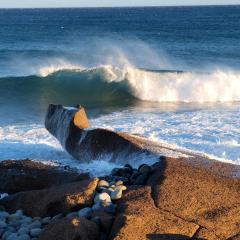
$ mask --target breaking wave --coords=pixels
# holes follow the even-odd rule
[[[36,75],[21,77],[16,77],[0,78],[0,87],[6,89],[15,85],[11,82],[21,80],[21,88],[17,91],[29,91],[29,94],[40,91],[44,98],[51,102],[66,103],[65,99],[72,100],[69,102],[94,103],[104,103],[119,104],[125,102],[137,101],[164,102],[196,102],[200,103],[209,102],[229,102],[240,101],[240,72],[217,70],[213,72],[196,72],[140,69],[129,66],[120,68],[109,65],[85,69],[81,67],[73,65],[67,65],[63,66],[53,66],[41,68]]]

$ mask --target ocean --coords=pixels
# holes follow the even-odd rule
[[[117,159],[111,163],[104,159],[88,163],[76,161],[64,151],[58,142],[44,129],[44,118],[49,103],[62,104],[68,106],[83,105],[86,109],[93,127],[99,127],[142,135],[152,140],[169,145],[174,148],[185,149],[207,155],[222,161],[240,164],[240,6],[209,6],[204,7],[90,8],[54,9],[0,9],[0,160],[28,158],[53,164],[66,165],[99,174],[119,164]]]

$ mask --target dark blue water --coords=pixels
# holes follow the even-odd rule
[[[106,63],[105,55],[111,55],[116,45],[127,54],[130,60],[139,67],[148,68],[155,68],[161,66],[159,62],[153,63],[151,59],[142,57],[143,50],[141,44],[145,44],[158,55],[165,55],[173,61],[170,67],[187,69],[212,66],[221,66],[238,67],[240,63],[240,6],[217,6],[213,7],[166,7],[144,8],[110,8],[88,9],[44,9],[0,10],[0,75],[7,74],[27,73],[26,69],[21,70],[19,65],[30,64],[29,68],[41,65],[41,61],[51,61],[55,58],[62,58],[89,66]]]
[[[239,163],[240,125],[239,118],[240,106],[240,6],[211,6],[207,7],[178,7],[67,9],[0,9],[0,138],[2,158],[27,157],[32,148],[36,148],[30,157],[35,158],[51,158],[52,148],[55,143],[43,129],[43,120],[48,103],[61,103],[67,105],[83,104],[98,126],[104,126],[111,119],[107,126],[121,130],[139,133],[156,140],[163,140],[189,149],[196,150],[234,161]],[[46,155],[39,154],[39,146]],[[10,148],[13,155],[8,155]],[[53,152],[55,157],[60,153]]]

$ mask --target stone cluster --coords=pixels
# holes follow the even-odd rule
[[[4,240],[33,240],[38,239],[44,227],[49,224],[57,220],[65,218],[67,219],[78,218],[85,218],[96,223],[101,230],[101,234],[103,237],[107,235],[112,225],[117,209],[116,201],[122,198],[123,193],[127,188],[128,185],[144,185],[152,171],[152,167],[145,164],[141,165],[138,169],[133,168],[131,165],[127,164],[121,168],[115,168],[112,170],[110,175],[106,176],[100,177],[97,186],[95,195],[92,206],[83,208],[78,211],[74,211],[64,215],[61,213],[53,217],[47,217],[43,218],[37,217],[32,218],[24,215],[22,210],[18,210],[12,214],[8,213],[4,208],[0,209],[0,237]],[[1,194],[1,198],[7,197],[7,194]]]

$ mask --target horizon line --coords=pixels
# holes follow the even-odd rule
[[[161,8],[168,7],[213,7],[232,6],[240,6],[240,4],[202,4],[198,5],[154,5],[150,6],[146,5],[138,6],[78,6],[60,7],[55,7],[51,6],[47,7],[0,7],[0,9],[77,9],[96,8],[148,8],[157,7]]]

